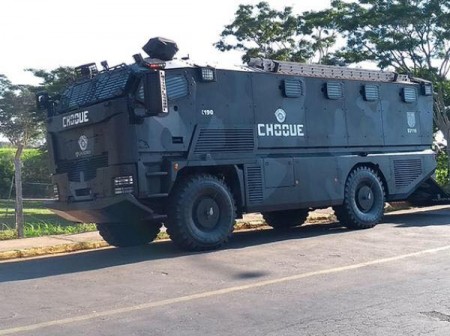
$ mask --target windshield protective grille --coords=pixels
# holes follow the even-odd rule
[[[76,83],[63,92],[58,110],[59,113],[98,103],[105,100],[121,96],[125,93],[125,91],[131,71],[129,67],[124,65],[112,70],[106,71],[99,74],[93,78],[82,82]]]

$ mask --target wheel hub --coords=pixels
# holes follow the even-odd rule
[[[211,198],[203,198],[197,205],[195,213],[198,225],[201,227],[208,229],[213,229],[217,224],[219,220],[220,216],[219,206],[215,200]]]
[[[368,186],[363,186],[358,190],[357,197],[358,207],[361,211],[366,212],[370,211],[374,204],[374,195],[372,189]]]

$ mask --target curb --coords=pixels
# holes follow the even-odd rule
[[[40,247],[33,247],[0,252],[0,261],[15,259],[29,258],[50,255],[87,250],[109,247],[111,246],[103,240],[97,240],[99,241],[76,242]],[[264,220],[254,219],[256,220],[243,221],[239,221],[235,229],[237,231],[247,231],[260,230],[268,228]],[[324,220],[328,219],[327,216],[317,216],[320,218],[313,218],[313,220]],[[165,238],[156,238],[155,241],[163,241],[168,239],[164,237]]]
[[[79,242],[75,242],[42,247],[33,247],[21,249],[0,252],[0,261],[15,259],[27,258],[65,253],[78,251],[95,249],[109,247],[109,244],[102,240],[96,240],[98,241]],[[236,231],[247,231],[264,229],[266,224],[262,218],[255,218],[251,220],[241,220],[237,222]],[[323,221],[335,220],[334,214],[326,213],[317,213],[315,214],[310,214],[308,220],[309,224],[314,224]],[[400,204],[394,204],[389,206],[385,209],[387,213],[401,210],[410,209],[410,207]],[[157,239],[154,241],[161,240],[166,240],[166,238]]]
[[[104,241],[94,241],[90,242],[80,242],[63,244],[44,247],[32,248],[27,248],[23,249],[0,252],[0,261],[23,258],[28,258],[46,255],[58,254],[63,253],[85,250],[101,248],[110,246]]]

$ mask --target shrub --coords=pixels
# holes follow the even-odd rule
[[[51,175],[48,164],[48,155],[47,151],[36,149],[25,149],[22,156],[23,164],[22,174],[23,188],[23,193],[24,197],[42,198],[51,196],[52,189],[51,186]],[[0,148],[0,198],[8,198],[10,190],[12,179],[14,175],[14,162],[15,148]]]
[[[445,186],[449,183],[448,162],[448,155],[446,152],[442,151],[437,154],[437,166],[435,176],[436,174],[436,180],[441,186]]]

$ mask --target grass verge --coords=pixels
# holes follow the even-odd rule
[[[24,209],[25,225],[24,229],[25,237],[36,237],[50,235],[73,234],[96,231],[96,224],[88,223],[80,224],[67,221],[59,217],[46,208],[42,201],[28,200],[24,202]],[[0,240],[17,239],[17,234],[15,228],[14,200],[0,200]],[[235,230],[264,229],[265,223],[261,216],[254,216],[242,221],[238,221],[235,226]],[[309,216],[307,222],[309,224],[319,223],[336,220],[332,213],[316,213]],[[389,212],[402,209],[407,209],[408,205],[400,202],[389,204],[384,211]],[[158,235],[157,239],[168,239],[169,237],[165,231],[161,231]]]
[[[25,237],[36,237],[48,235],[69,234],[73,234],[93,231],[97,230],[95,224],[79,224],[64,220],[53,213],[49,209],[45,208],[42,201],[28,200],[24,202],[24,231]],[[4,240],[17,238],[17,234],[15,228],[15,204],[13,200],[0,200],[0,240]]]

